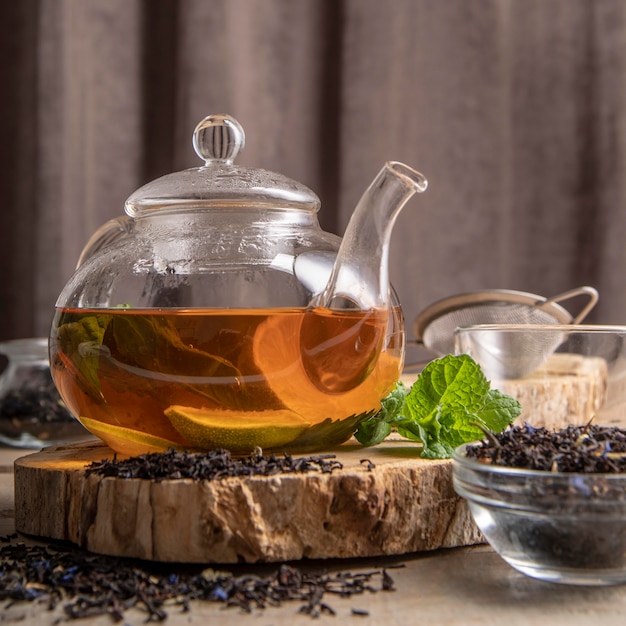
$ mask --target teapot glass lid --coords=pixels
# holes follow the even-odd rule
[[[132,217],[140,217],[148,215],[155,211],[199,210],[209,208],[245,207],[256,208],[290,208],[314,212],[318,211],[321,203],[317,195],[306,186],[281,174],[267,170],[247,167],[235,164],[235,159],[245,144],[245,134],[242,126],[233,117],[219,114],[207,116],[195,127],[192,144],[199,157],[204,161],[204,165],[165,175],[141,187],[128,198],[125,204],[125,212]]]

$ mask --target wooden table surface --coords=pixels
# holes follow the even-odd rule
[[[522,575],[503,562],[487,545],[383,558],[301,562],[293,565],[313,571],[335,571],[366,572],[394,565],[403,567],[389,570],[395,582],[395,590],[359,595],[348,598],[329,597],[328,602],[336,612],[335,616],[323,615],[317,619],[298,613],[300,603],[294,602],[245,614],[238,609],[212,603],[192,602],[190,613],[171,606],[166,623],[172,626],[217,623],[223,626],[250,624],[262,626],[291,626],[303,624],[381,624],[385,626],[430,625],[493,625],[574,626],[600,623],[604,626],[626,624],[626,585],[600,588],[567,586],[541,582]],[[0,537],[14,533],[13,480],[13,460],[31,452],[0,447]],[[59,611],[51,612],[37,603],[19,603],[9,607],[0,607],[0,622],[44,625],[53,624],[63,614]],[[124,625],[145,624],[146,614],[135,609],[125,613]],[[114,623],[109,616],[78,620],[79,625],[98,626]],[[34,542],[33,538],[19,537],[19,541]],[[255,566],[244,566],[252,572],[259,571]],[[368,613],[363,615],[353,613],[353,609]]]

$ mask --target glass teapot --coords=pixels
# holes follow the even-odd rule
[[[161,177],[140,188],[126,200],[125,215],[106,224],[88,242],[76,270],[58,298],[50,339],[50,367],[56,386],[70,411],[84,426],[118,453],[131,455],[171,448],[202,449],[225,448],[241,455],[255,450],[316,451],[348,440],[360,422],[380,409],[380,401],[393,387],[402,370],[404,355],[404,325],[401,309],[388,280],[388,251],[392,226],[399,211],[413,194],[427,189],[423,175],[398,162],[387,163],[359,201],[343,239],[321,230],[316,216],[321,202],[309,188],[277,173],[235,165],[234,160],[244,145],[244,130],[230,115],[212,115],[198,123],[192,143],[205,165]]]

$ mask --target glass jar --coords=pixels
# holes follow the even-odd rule
[[[48,351],[48,340],[44,338],[29,338],[0,342],[0,352],[6,361],[4,368],[0,365],[0,444],[23,448],[39,448],[46,445],[61,443],[86,437],[89,433],[71,415],[60,397],[53,383],[49,366]]]

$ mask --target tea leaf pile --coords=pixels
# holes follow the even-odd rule
[[[527,424],[523,426],[514,426],[500,433],[494,433],[480,444],[468,446],[466,450],[467,456],[496,465],[517,468],[557,472],[612,473],[626,472],[626,429],[598,425],[570,426],[563,429],[551,431],[545,428],[535,428]]]
[[[212,480],[236,476],[274,475],[280,473],[302,473],[314,471],[329,473],[343,467],[334,454],[324,454],[305,457],[294,457],[288,454],[278,455],[264,455],[260,449],[246,457],[234,458],[228,450],[220,449],[195,453],[171,449],[165,452],[150,453],[123,459],[102,460],[89,465],[86,470],[87,475],[95,474],[107,477],[132,478],[155,480],[175,479]]]

